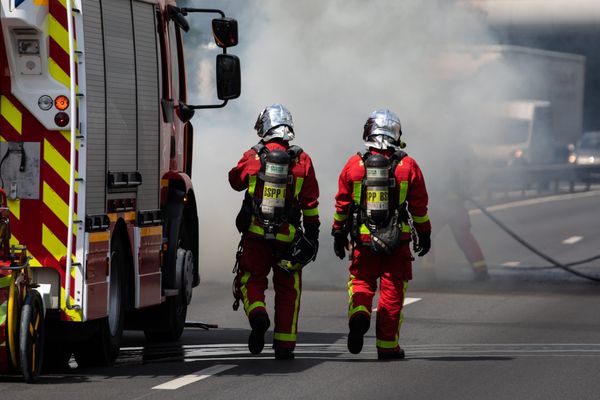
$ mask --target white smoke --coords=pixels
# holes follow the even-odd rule
[[[240,45],[228,52],[239,55],[242,63],[242,96],[221,110],[199,110],[193,122],[195,126],[194,182],[199,200],[202,269],[207,280],[229,279],[239,237],[233,224],[243,196],[231,190],[227,181],[227,173],[243,153],[259,139],[252,128],[259,112],[267,105],[278,102],[285,104],[294,116],[296,143],[312,156],[321,190],[321,249],[316,263],[308,267],[304,276],[306,281],[326,285],[344,285],[348,261],[341,262],[332,255],[330,232],[338,174],[349,157],[362,149],[362,129],[369,112],[379,108],[389,108],[400,116],[408,153],[422,165],[427,181],[435,179],[426,166],[448,153],[461,150],[452,147],[453,140],[478,117],[477,107],[487,96],[505,90],[505,80],[500,76],[493,82],[465,77],[459,85],[442,80],[439,65],[440,51],[467,44],[494,42],[480,15],[450,0],[329,0],[306,0],[300,1],[255,0],[228,3],[228,14],[238,19],[240,26]]]

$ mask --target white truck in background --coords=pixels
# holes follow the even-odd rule
[[[492,85],[499,84],[506,86],[498,90],[499,97],[491,98],[485,125],[478,127],[486,132],[477,132],[473,149],[483,159],[496,165],[529,164],[542,164],[567,162],[569,144],[576,142],[582,132],[584,85],[586,60],[584,56],[509,45],[473,46],[451,51],[451,65],[451,75],[463,68],[462,74],[466,73]]]

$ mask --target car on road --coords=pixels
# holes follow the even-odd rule
[[[572,148],[571,154],[569,156],[569,163],[577,165],[600,165],[600,131],[591,131],[583,134],[581,138]]]

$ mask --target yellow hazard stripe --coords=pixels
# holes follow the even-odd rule
[[[61,287],[61,310],[68,316],[71,321],[82,321],[82,311],[80,310],[68,309],[66,306],[66,292],[64,287]],[[71,305],[72,304],[74,303],[74,299],[71,295],[70,297],[71,301]]]
[[[60,196],[45,182],[43,182],[43,198],[44,202],[52,211],[63,223],[66,226],[68,226],[68,222],[69,210],[68,204],[64,202]],[[77,214],[74,214],[74,219],[77,220]]]
[[[7,204],[10,211],[16,219],[20,220],[20,201],[19,199],[13,200],[8,199],[10,200],[7,200]]]
[[[7,309],[8,301],[3,302],[5,303],[0,304],[0,326],[3,326],[5,323],[7,319]]]
[[[48,30],[49,36],[53,38],[60,47],[64,50],[67,55],[69,54],[69,41],[68,30],[62,24],[58,22],[54,16],[49,14],[48,17]],[[66,13],[66,6],[65,11]]]
[[[51,76],[57,81],[66,87],[70,89],[70,77],[52,58],[48,58],[48,68]]]
[[[57,261],[59,261],[61,257],[67,255],[67,248],[56,236],[45,224],[42,224],[42,245],[54,256]]]
[[[23,133],[22,132],[22,115],[20,111],[16,107],[7,97],[1,95],[0,100],[0,113],[19,134]]]
[[[44,142],[44,159],[57,173],[67,184],[69,184],[70,174],[69,163],[49,141],[45,139]]]

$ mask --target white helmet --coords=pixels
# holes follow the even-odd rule
[[[292,116],[289,110],[281,104],[274,104],[265,108],[259,115],[255,124],[254,129],[256,129],[258,135],[266,142],[275,138],[280,138],[285,141],[290,141],[294,139],[293,124]]]
[[[363,138],[365,146],[380,149],[389,149],[403,148],[404,144],[400,138],[402,134],[401,125],[400,121],[397,115],[391,111],[387,110],[377,110],[371,113],[364,126],[363,134]]]

